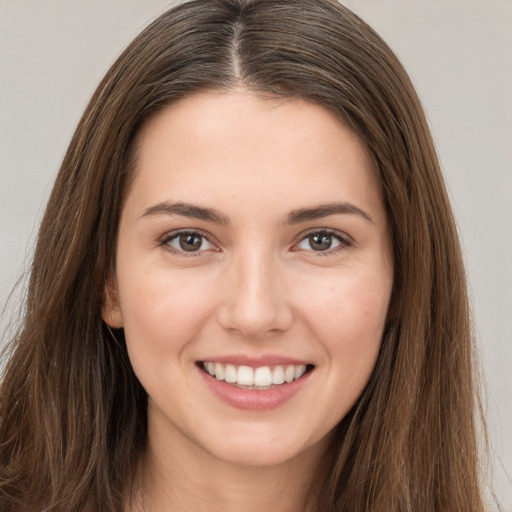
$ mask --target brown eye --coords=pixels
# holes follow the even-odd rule
[[[200,250],[201,246],[203,242],[203,237],[198,234],[189,234],[185,233],[180,235],[178,239],[180,249],[189,252]]]
[[[181,232],[168,237],[162,241],[162,244],[170,248],[177,253],[198,253],[205,251],[215,250],[214,246],[203,234],[196,232]]]
[[[301,240],[294,248],[294,250],[313,251],[311,252],[331,254],[351,245],[347,237],[337,233],[325,230],[319,230],[321,231],[311,232]]]
[[[330,249],[333,243],[333,235],[329,233],[324,232],[320,232],[309,236],[308,239],[311,248],[315,251],[324,251]]]

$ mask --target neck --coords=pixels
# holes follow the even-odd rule
[[[325,454],[329,440],[322,441],[322,446],[315,446],[291,460],[274,465],[262,466],[238,465],[221,460],[206,452],[185,437],[181,437],[178,443],[166,443],[155,433],[150,433],[146,453],[140,468],[140,475],[129,510],[131,512],[162,512],[170,510],[177,512],[201,512],[207,509],[211,512],[237,512],[241,510],[248,512],[274,511],[285,512],[316,512],[320,489],[326,473],[320,469],[327,467]]]

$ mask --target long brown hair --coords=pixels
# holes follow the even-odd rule
[[[1,386],[0,425],[0,509],[7,510],[82,511],[88,509],[113,512],[121,510],[146,442],[146,394],[134,375],[127,356],[122,330],[110,331],[101,318],[103,291],[109,270],[113,268],[117,232],[123,200],[134,166],[134,139],[143,123],[166,105],[196,91],[243,85],[258,94],[302,97],[330,109],[363,140],[375,162],[391,225],[395,267],[394,285],[388,321],[377,365],[367,388],[349,414],[340,422],[332,452],[333,461],[318,511],[359,511],[483,511],[478,465],[472,337],[464,271],[455,225],[426,120],[409,78],[391,50],[370,27],[334,0],[193,0],[169,10],[150,25],[128,47],[103,79],[84,113],[68,149],[42,221],[31,271],[25,317],[12,344]]]

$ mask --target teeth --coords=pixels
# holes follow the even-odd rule
[[[295,368],[295,374],[294,376],[295,380],[299,378],[304,374],[306,370],[306,366],[304,365],[297,365]]]
[[[228,364],[225,368],[225,372],[224,377],[225,381],[229,383],[233,383],[237,382],[237,371],[234,365]]]
[[[285,380],[285,374],[284,370],[282,366],[276,366],[273,371],[272,374],[272,384],[276,385],[283,384]]]
[[[289,383],[302,377],[306,371],[306,365],[277,365],[272,368],[265,366],[254,368],[243,365],[236,367],[235,365],[209,362],[203,362],[202,364],[205,371],[218,380],[223,380],[228,383],[232,383],[241,386],[246,386],[258,388],[267,388],[273,385],[280,385],[285,383]]]
[[[254,385],[254,372],[252,368],[247,366],[239,366],[237,373],[237,383],[241,385],[245,385],[250,386]]]
[[[255,370],[254,377],[254,386],[270,386],[272,383],[272,373],[269,367],[260,367]]]
[[[289,366],[288,365],[284,373],[284,377],[286,382],[289,383],[293,381],[294,380],[295,372],[295,367],[292,365]]]
[[[215,376],[217,380],[224,380],[225,376],[224,367],[223,365],[219,363],[215,363]]]
[[[215,364],[211,362],[207,362],[209,363],[206,363],[206,369],[210,375],[214,376],[215,374]]]

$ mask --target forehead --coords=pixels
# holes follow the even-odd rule
[[[244,90],[227,92],[212,91],[193,95],[170,105],[160,112],[143,127],[137,139],[137,162],[130,194],[142,202],[155,202],[169,199],[206,202],[218,208],[219,202],[238,196],[241,201],[267,197],[284,207],[299,197],[308,202],[349,200],[364,203],[379,197],[381,193],[376,178],[373,162],[363,144],[332,112],[318,105],[302,99],[262,98]]]

